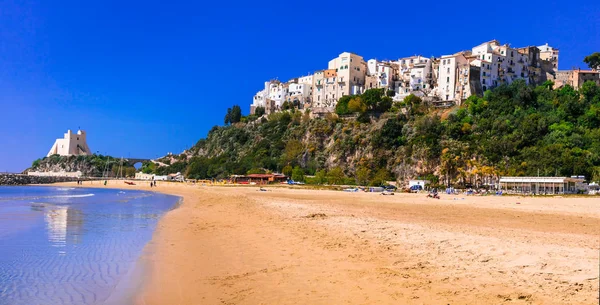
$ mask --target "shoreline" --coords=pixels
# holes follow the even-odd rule
[[[597,233],[600,229],[600,205],[591,198],[540,198],[443,196],[441,200],[428,200],[421,194],[397,194],[393,196],[379,196],[375,194],[309,190],[300,188],[269,188],[267,192],[256,192],[257,188],[205,186],[163,183],[152,189],[144,184],[129,186],[120,181],[111,181],[108,186],[96,185],[101,188],[136,189],[180,196],[185,204],[164,214],[138,260],[144,269],[144,280],[133,299],[135,304],[216,304],[299,303],[326,304],[346,302],[393,304],[502,303],[516,301],[528,304],[597,304],[598,275],[597,271],[598,252]],[[70,183],[53,185],[76,186]]]

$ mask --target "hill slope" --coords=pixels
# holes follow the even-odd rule
[[[170,166],[155,168],[156,173],[183,172],[190,178],[224,178],[231,174],[242,174],[264,170],[281,171],[287,174],[317,174],[317,179],[344,181],[340,171],[347,177],[346,182],[378,184],[388,179],[406,180],[417,177],[424,177],[442,184],[465,183],[481,184],[503,175],[581,175],[598,180],[600,171],[600,87],[588,81],[579,91],[567,86],[559,90],[551,90],[551,84],[534,88],[518,81],[508,86],[502,86],[487,92],[483,98],[471,97],[460,108],[441,119],[437,112],[416,100],[407,99],[406,103],[398,103],[384,113],[376,114],[377,105],[356,117],[341,118],[333,114],[323,118],[310,119],[308,114],[293,110],[269,115],[268,119],[263,118],[255,121],[214,128],[190,150],[169,160]]]

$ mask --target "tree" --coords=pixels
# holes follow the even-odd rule
[[[362,101],[361,97],[358,97],[358,96],[351,99],[348,104],[348,111],[352,113],[357,113],[357,112],[361,113],[365,112],[367,108],[366,104]]]
[[[282,172],[285,176],[290,177],[291,177],[293,173],[293,169],[290,165],[286,165],[282,170]]]
[[[255,109],[254,114],[259,117],[265,114],[265,108],[260,106]]]
[[[319,184],[323,184],[327,182],[326,175],[326,171],[323,169],[318,171],[315,174],[315,179],[318,185]]]
[[[404,104],[409,108],[408,112],[411,114],[417,114],[421,113],[421,110],[422,100],[420,97],[413,95],[415,94],[410,94],[404,98]]]
[[[283,164],[292,163],[296,163],[298,158],[302,153],[304,150],[303,143],[298,140],[291,140],[289,141],[288,141],[285,147],[284,161],[285,163]]]
[[[340,167],[336,167],[332,169],[331,169],[328,174],[328,179],[330,184],[335,184],[339,185],[339,184],[343,183],[345,175],[344,175],[343,171]]]
[[[387,96],[382,97],[382,98],[377,106],[377,110],[380,112],[387,112],[391,108],[393,103],[393,99],[392,98],[388,96]]]
[[[229,108],[228,107],[227,112],[224,118],[224,123],[225,125],[229,125],[231,122],[231,116],[232,110],[233,109]]]
[[[587,64],[590,69],[596,70],[600,69],[600,52],[596,52],[586,57],[585,57],[583,61],[583,62]]]
[[[260,168],[253,168],[249,170],[248,169],[247,174],[264,174],[267,172],[264,169]]]
[[[363,100],[367,106],[369,110],[376,110],[377,106],[380,102],[384,93],[384,89],[367,89],[361,96]]]
[[[300,181],[300,182],[304,181],[304,170],[297,166],[293,169],[292,174],[292,180],[296,181]]]
[[[356,170],[356,183],[359,185],[367,185],[369,181],[370,172],[368,168],[366,167],[361,167]]]
[[[340,115],[344,115],[350,113],[348,109],[348,105],[350,101],[353,97],[348,95],[344,96],[342,96],[337,102],[335,110],[336,114]]]
[[[236,123],[240,122],[242,115],[241,109],[239,105],[235,105],[231,108],[230,119],[230,123]]]
[[[382,168],[375,173],[375,174],[372,180],[371,181],[371,185],[375,186],[379,186],[383,185],[388,181],[390,180],[390,175],[388,171],[386,169]]]

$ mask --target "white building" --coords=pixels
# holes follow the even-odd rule
[[[387,90],[393,90],[395,85],[394,82],[398,76],[398,65],[390,62],[382,61],[378,61],[375,59],[370,59],[367,63],[367,75],[365,78],[365,84],[364,89],[367,90],[367,89],[380,88]]]
[[[349,52],[345,52],[328,62],[328,70],[334,70],[336,74],[335,76],[331,75],[326,81],[326,83],[330,84],[330,90],[327,90],[326,95],[330,92],[331,96],[329,98],[335,101],[333,107],[336,104],[338,99],[346,95],[355,95],[360,94],[364,91],[365,78],[367,70],[367,65],[361,56]]]
[[[81,155],[90,155],[92,154],[87,144],[86,139],[86,135],[85,131],[79,130],[75,135],[69,130],[64,134],[64,138],[60,139],[57,139],[47,155],[48,157],[57,154],[62,156]]]
[[[544,45],[536,47],[540,50],[540,59],[543,60],[551,62],[554,72],[558,72],[559,49],[551,47],[547,43]]]
[[[264,107],[267,114],[280,109],[285,99],[288,92],[287,85],[275,80],[264,82],[264,89],[256,93],[253,98],[253,102],[251,106],[250,113],[253,114],[257,107]]]
[[[395,86],[396,95],[394,96],[394,100],[401,100],[411,94],[419,96],[424,96],[426,91],[427,92],[433,91],[435,83],[433,76],[432,63],[431,59],[418,55],[399,59],[395,63],[398,67],[399,78]]]
[[[288,83],[288,90],[286,100],[288,103],[292,103],[296,107],[302,109],[306,107],[310,106],[311,98],[311,92],[312,84],[310,84],[295,82],[297,83]]]
[[[446,55],[441,57],[439,67],[437,86],[437,93],[439,97],[442,101],[455,101],[455,91],[457,76],[456,78],[458,64],[456,55]]]

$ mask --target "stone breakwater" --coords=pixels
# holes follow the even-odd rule
[[[69,177],[33,176],[18,174],[0,174],[0,185],[15,185],[38,184],[46,184],[60,182],[76,181],[78,178]]]

